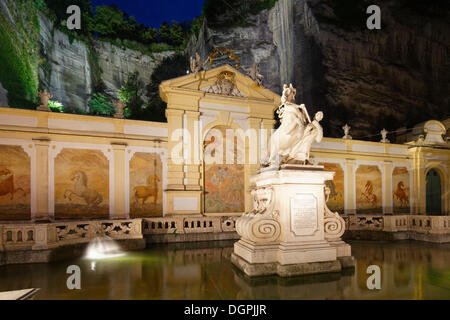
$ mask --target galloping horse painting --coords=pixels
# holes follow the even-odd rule
[[[323,165],[325,170],[335,172],[333,180],[326,181],[326,186],[330,189],[331,193],[329,199],[327,203],[328,207],[334,212],[337,211],[343,214],[344,208],[344,189],[345,191],[344,182],[344,172],[340,164],[334,163],[319,163],[319,165]]]
[[[82,218],[97,219],[109,217],[109,162],[101,151],[97,150],[73,149],[68,148],[62,150],[55,159],[55,219],[78,219]]]
[[[393,207],[394,213],[410,213],[410,204],[409,200],[410,194],[410,178],[408,170],[406,167],[396,167],[393,171],[392,177],[393,193]]]
[[[356,172],[356,199],[357,213],[382,213],[382,178],[380,170],[377,166],[367,165],[360,165]]]
[[[155,217],[162,216],[163,189],[162,182],[162,163],[159,155],[155,153],[145,153],[139,152],[134,154],[130,162],[130,217],[136,218],[149,217]]]
[[[29,220],[31,217],[30,193],[31,193],[30,183],[31,171],[30,158],[20,146],[14,146],[0,145],[0,220]]]

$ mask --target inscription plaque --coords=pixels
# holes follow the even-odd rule
[[[309,194],[303,195],[297,195],[295,198],[291,198],[291,229],[294,234],[298,236],[305,235],[312,235],[318,228],[318,219],[317,200],[314,196]]]

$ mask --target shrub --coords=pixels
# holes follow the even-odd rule
[[[48,106],[52,112],[63,112],[64,107],[63,107],[62,103],[61,103],[57,101],[49,100],[49,102]]]
[[[96,115],[112,116],[116,111],[114,106],[112,102],[104,95],[100,93],[96,93],[94,94],[93,94],[89,101],[89,114]]]

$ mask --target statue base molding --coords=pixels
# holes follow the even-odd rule
[[[332,272],[339,272],[348,267],[354,267],[354,260],[351,254],[351,247],[340,239],[345,229],[345,223],[338,213],[331,212],[326,205],[325,181],[332,180],[334,173],[326,171],[321,166],[296,166],[288,165],[279,170],[262,170],[252,178],[250,182],[256,186],[252,192],[253,200],[253,210],[240,217],[236,223],[236,229],[241,238],[234,246],[234,252],[231,259],[233,264],[249,276],[278,275],[283,277]]]
[[[51,109],[49,107],[41,105],[42,106],[39,106],[35,109],[38,111],[51,112]]]

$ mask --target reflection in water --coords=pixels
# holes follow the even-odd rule
[[[42,289],[36,299],[450,299],[450,245],[444,244],[439,245],[407,241],[394,243],[386,242],[355,242],[351,243],[356,262],[356,268],[343,273],[287,278],[273,276],[256,278],[248,278],[231,264],[229,258],[232,251],[232,242],[221,242],[156,246],[145,251],[129,253],[125,256],[104,260],[95,261],[94,269],[91,260],[77,259],[57,263],[45,264],[5,266],[0,267],[0,291],[15,290],[33,287]],[[82,271],[81,278],[81,290],[68,290],[66,286],[67,277],[66,268],[73,264],[79,265]],[[366,284],[368,275],[365,270],[373,263],[381,267],[381,290],[368,290]]]

